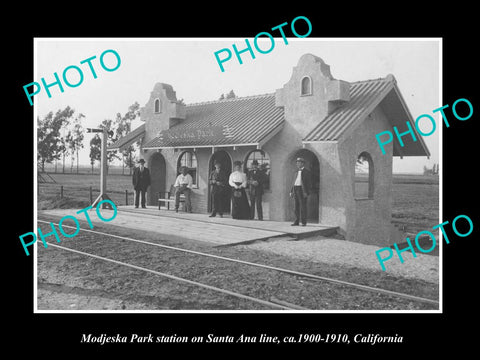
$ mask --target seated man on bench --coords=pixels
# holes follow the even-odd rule
[[[193,180],[190,174],[188,174],[188,168],[182,165],[181,169],[181,174],[179,174],[175,182],[174,186],[176,190],[175,193],[175,209],[177,213],[178,211],[180,199],[180,195],[184,193],[185,199],[185,211],[192,213],[190,196],[191,198],[191,190],[193,186]]]

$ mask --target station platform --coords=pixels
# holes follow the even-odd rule
[[[110,222],[106,223],[99,219],[94,211],[90,211],[90,216],[93,224],[104,224],[159,233],[166,236],[180,237],[209,243],[215,246],[228,246],[266,240],[279,237],[289,237],[293,240],[317,235],[326,236],[333,236],[336,232],[338,227],[319,224],[307,224],[307,226],[291,226],[291,222],[244,220],[233,219],[229,216],[211,218],[206,214],[189,213],[164,210],[160,210],[156,207],[149,206],[145,209],[128,206],[118,206],[117,216]],[[50,210],[38,210],[39,214],[58,216],[72,215],[80,218],[83,215],[76,215],[76,209],[52,209]]]

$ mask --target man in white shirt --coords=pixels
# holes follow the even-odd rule
[[[297,170],[295,174],[294,181],[291,188],[290,196],[294,198],[294,203],[295,221],[290,225],[294,226],[298,226],[301,220],[302,226],[306,226],[307,220],[307,200],[308,196],[311,192],[312,187],[311,176],[311,172],[305,168],[305,159],[300,157],[296,159]]]
[[[181,169],[181,173],[177,177],[174,186],[176,190],[175,193],[175,209],[177,213],[178,211],[180,199],[180,195],[183,194],[185,195],[185,211],[191,213],[192,213],[191,204],[191,190],[193,186],[193,181],[192,177],[188,172],[188,168],[184,166]]]

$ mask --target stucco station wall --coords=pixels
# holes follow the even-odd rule
[[[339,106],[350,100],[350,84],[332,77],[329,66],[316,56],[307,53],[301,57],[288,82],[275,92],[275,105],[284,109],[284,127],[261,147],[270,157],[270,188],[263,196],[264,219],[283,221],[293,220],[293,205],[289,193],[295,172],[295,158],[300,152],[309,156],[309,162],[318,161],[318,173],[314,174],[319,178],[318,199],[309,199],[309,206],[315,206],[315,217],[318,210],[318,222],[328,225],[338,226],[347,240],[371,244],[392,244],[391,205],[393,143],[386,145],[387,154],[383,155],[375,139],[376,134],[392,127],[380,103],[365,119],[358,119],[352,127],[336,139],[303,144],[302,141],[312,128]],[[208,176],[211,169],[212,147],[194,149],[143,149],[142,154],[149,165],[161,163],[153,160],[153,154],[164,156],[165,164],[163,186],[167,192],[176,179],[179,156],[183,150],[193,150],[197,159],[198,182],[192,193],[193,212],[207,213],[209,199]],[[185,105],[178,103],[171,85],[158,83],[154,87],[148,102],[141,110],[141,119],[147,123],[144,144],[157,137],[162,130],[166,130],[185,119]],[[355,199],[354,189],[356,160],[361,152],[368,152],[373,163],[373,198]],[[232,163],[237,160],[244,162],[248,153],[257,148],[254,146],[226,146],[213,149],[228,152]],[[158,195],[150,191],[148,204],[157,205]],[[154,112],[156,99],[160,101],[160,111]],[[303,83],[310,83],[310,91],[304,92]],[[156,176],[161,176],[160,171],[155,171]]]
[[[343,168],[343,178],[344,196],[346,203],[346,228],[347,240],[370,244],[385,244],[390,242],[391,222],[391,215],[392,165],[392,157],[393,147],[390,143],[384,156],[375,140],[375,135],[380,132],[389,129],[389,122],[381,108],[377,107],[355,130],[339,147],[339,151],[342,158]],[[355,164],[357,157],[363,152],[367,152],[371,156],[373,164],[373,199],[355,199],[354,192]]]

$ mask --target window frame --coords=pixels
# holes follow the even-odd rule
[[[353,182],[353,195],[355,200],[374,200],[375,181],[374,180],[374,164],[373,159],[370,153],[366,151],[361,151],[355,159],[354,167]],[[365,158],[368,164],[367,192],[367,196],[360,197],[357,193],[356,186],[357,182],[356,177],[356,166],[358,159],[362,156]]]
[[[258,152],[263,154],[262,157],[268,159],[268,174],[266,171],[265,173],[268,179],[267,186],[264,186],[264,192],[271,192],[271,176],[270,178],[271,170],[271,160],[270,156],[265,150],[261,149],[255,149],[248,152],[247,153],[244,159],[244,163],[243,170],[247,175],[251,168],[248,167],[248,162],[249,158],[253,153]],[[259,164],[259,169],[261,169],[261,164]],[[255,159],[260,160],[254,157],[252,161]],[[263,162],[265,160],[263,159],[262,159]],[[265,169],[262,170],[265,171]]]
[[[180,169],[182,165],[181,161],[184,155],[187,153],[191,154],[191,160],[192,162],[194,157],[195,159],[196,167],[191,167],[187,166],[188,170],[191,176],[191,171],[194,171],[195,176],[192,176],[193,184],[192,188],[197,189],[199,188],[198,181],[199,176],[198,167],[198,161],[197,156],[195,151],[191,150],[185,150],[181,151],[177,158],[177,163],[176,176],[177,178],[180,173]]]
[[[311,77],[309,76],[303,76],[300,83],[300,95],[303,96],[311,96],[313,93],[313,82]],[[308,92],[305,93],[303,92],[304,88],[304,80],[305,80],[308,79]]]
[[[161,113],[162,109],[162,107],[161,100],[158,98],[157,97],[154,101],[154,113],[156,114]],[[158,111],[157,108],[157,102],[158,104]]]

